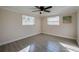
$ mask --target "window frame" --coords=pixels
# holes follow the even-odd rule
[[[20,16],[22,17],[22,24],[23,26],[34,25],[35,25],[35,17],[31,16],[24,15]],[[33,17],[34,19],[33,18],[31,22],[33,23],[29,23],[28,19],[24,20],[23,18],[26,17],[24,18],[29,18]],[[23,22],[26,21],[28,22]],[[31,20],[31,19],[30,18],[30,20]]]
[[[59,26],[60,24],[60,16],[50,16],[52,17],[47,17],[47,21],[47,25],[52,26]],[[53,17],[58,17],[58,21],[49,21],[48,19],[51,18],[53,19]],[[59,24],[55,24],[53,22],[57,22]],[[52,22],[53,24],[52,24],[48,22]]]

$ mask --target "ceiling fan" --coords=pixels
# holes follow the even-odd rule
[[[46,7],[44,6],[35,6],[35,8],[39,9],[31,12],[38,12],[39,11],[41,15],[43,12],[48,12],[49,13],[51,11],[47,10],[53,7],[51,6]]]

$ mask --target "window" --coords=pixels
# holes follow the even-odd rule
[[[22,25],[34,25],[35,23],[35,18],[30,16],[22,15]]]
[[[59,16],[55,16],[53,17],[49,17],[47,20],[47,24],[50,25],[59,25]]]

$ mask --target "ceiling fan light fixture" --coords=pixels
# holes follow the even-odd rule
[[[45,11],[40,11],[40,14],[43,14],[44,12]]]

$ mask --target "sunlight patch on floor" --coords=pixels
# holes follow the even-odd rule
[[[32,45],[29,45],[25,48],[19,51],[20,52],[30,52],[30,50],[33,51],[35,50],[35,44],[30,44]]]
[[[27,47],[19,51],[20,52],[29,52],[31,46],[29,44]]]
[[[79,51],[79,48],[75,47],[76,46],[71,46],[71,45],[60,42],[59,42],[62,46],[66,48],[69,52],[75,52]]]

